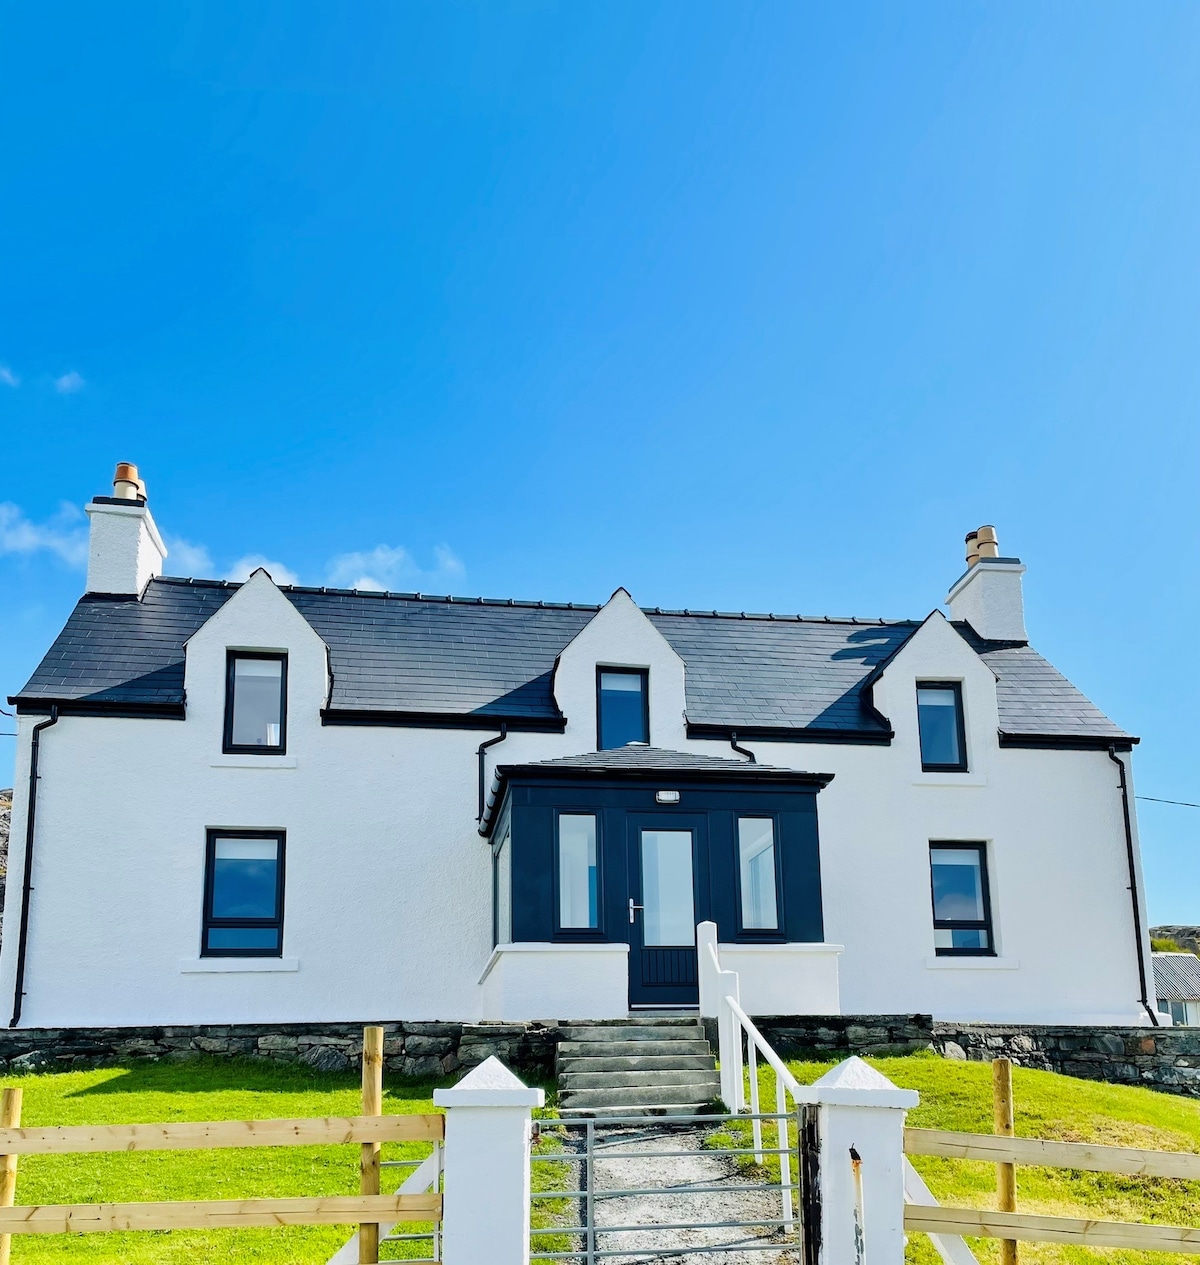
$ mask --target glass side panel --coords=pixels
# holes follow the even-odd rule
[[[921,757],[923,765],[957,766],[963,762],[959,738],[959,695],[955,689],[918,687],[917,694]]]
[[[280,929],[276,927],[210,927],[206,933],[207,950],[263,950],[278,951],[280,947]]]
[[[936,949],[966,949],[988,951],[991,947],[988,933],[985,929],[945,928],[934,928],[934,944]]]
[[[589,814],[561,814],[558,821],[559,926],[565,929],[589,929],[598,927],[598,892],[597,827],[596,816]]]
[[[984,921],[986,917],[983,895],[980,852],[976,849],[936,848],[931,850],[933,886],[934,916],[936,920],[969,921]],[[962,945],[938,947],[975,947]]]
[[[692,833],[688,831],[642,830],[641,836],[642,903],[643,907],[643,943],[647,946],[690,946],[695,944],[695,924],[692,851]]]
[[[278,659],[234,658],[233,713],[230,741],[236,746],[277,747],[281,745],[283,695],[282,691],[283,661]]]
[[[739,866],[742,926],[744,930],[778,929],[779,922],[776,883],[774,820],[767,818],[738,818]]]
[[[212,916],[217,919],[234,918],[252,918],[273,919],[277,917],[278,844],[276,840],[227,837],[215,839],[215,849],[212,900]]]
[[[494,862],[495,871],[494,875],[496,914],[496,943],[501,944],[512,943],[512,914],[511,893],[512,883],[510,834],[506,831],[505,836],[496,854]]]
[[[648,742],[645,691],[647,677],[640,672],[601,671],[599,677],[599,749],[606,750],[624,746],[631,742]]]

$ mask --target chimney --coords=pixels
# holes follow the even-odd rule
[[[85,508],[90,520],[90,540],[87,585],[88,593],[140,595],[150,579],[160,574],[167,552],[146,503],[146,488],[135,465],[123,462],[117,464],[113,482],[113,495],[96,497]]]
[[[986,525],[966,535],[967,570],[952,587],[947,598],[953,620],[967,622],[981,636],[990,640],[1026,641],[1021,578],[1026,569],[1018,558],[1001,557],[995,527]]]

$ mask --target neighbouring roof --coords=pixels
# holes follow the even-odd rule
[[[1186,952],[1155,952],[1152,956],[1156,998],[1169,1001],[1200,1001],[1200,957]]]
[[[552,675],[558,654],[593,617],[599,606],[282,587],[282,591],[329,646],[333,683],[326,719],[372,723],[450,723],[497,730],[501,721],[525,728],[562,728],[552,691]],[[645,613],[686,663],[687,718],[692,735],[733,730],[748,738],[764,734],[813,741],[888,741],[888,721],[872,708],[864,682],[919,626],[919,621],[862,620],[651,609]],[[26,687],[11,700],[23,708],[44,711],[51,702],[81,710],[183,714],[184,644],[239,588],[228,582],[160,578],[151,581],[141,599],[84,595]],[[958,629],[997,676],[1001,735],[1091,744],[1134,742],[1032,648],[1022,643],[983,641],[965,624]]]

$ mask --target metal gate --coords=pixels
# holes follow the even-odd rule
[[[799,1163],[797,1115],[782,1113],[654,1117],[636,1116],[543,1121],[531,1160],[534,1170],[532,1259],[596,1263],[603,1261],[633,1262],[679,1258],[737,1259],[729,1254],[775,1253],[748,1258],[769,1265],[805,1262],[801,1209],[806,1206],[806,1165]],[[763,1122],[768,1122],[775,1146],[764,1144]]]

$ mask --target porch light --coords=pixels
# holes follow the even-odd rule
[[[655,796],[657,804],[678,804],[680,801],[680,792],[676,790],[658,790]]]

